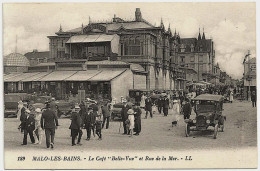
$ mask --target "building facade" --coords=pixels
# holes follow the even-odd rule
[[[251,100],[251,93],[252,91],[256,91],[256,87],[257,83],[256,78],[256,58],[252,58],[245,61],[243,62],[244,68],[243,80],[244,88],[244,93],[245,97],[249,100]]]
[[[62,61],[66,59],[74,60],[75,59],[87,59],[87,61],[117,60],[130,63],[140,64],[145,70],[148,73],[146,77],[146,89],[151,90],[158,89],[156,90],[161,90],[184,89],[185,77],[185,72],[177,66],[176,55],[175,50],[180,41],[179,35],[172,35],[170,26],[166,30],[163,21],[158,27],[151,24],[145,20],[142,16],[141,10],[138,7],[135,12],[135,21],[126,21],[118,17],[114,16],[111,22],[105,22],[101,23],[89,22],[89,24],[78,28],[67,31],[63,31],[61,26],[55,36],[48,36],[49,40],[50,58],[56,61]]]
[[[214,74],[215,60],[215,55],[214,44],[212,39],[206,39],[204,31],[203,32],[202,37],[199,31],[199,33],[198,38],[184,38],[180,39],[180,42],[178,46],[177,53],[177,60],[178,64],[182,67],[186,67],[192,69],[196,71],[195,77],[188,81],[196,82],[203,81],[212,83],[216,81],[214,80],[215,76]]]

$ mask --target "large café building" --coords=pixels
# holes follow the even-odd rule
[[[6,84],[16,82],[16,89],[28,90],[32,88],[47,89],[53,92],[58,100],[63,98],[68,94],[80,90],[84,90],[88,93],[120,99],[121,96],[127,97],[130,89],[139,90],[176,90],[185,89],[187,81],[200,81],[203,78],[198,78],[196,68],[192,68],[193,64],[189,66],[179,65],[184,63],[185,53],[187,49],[186,59],[194,58],[187,55],[201,50],[203,44],[195,40],[187,41],[181,44],[180,36],[176,32],[172,33],[170,26],[166,29],[162,20],[159,27],[151,24],[143,18],[140,8],[136,8],[134,21],[126,21],[120,18],[115,15],[110,22],[92,22],[89,18],[89,24],[67,31],[63,31],[62,26],[53,36],[48,36],[50,53],[48,61],[53,61],[45,64],[44,63],[28,68],[28,73],[23,73],[23,75],[9,76],[4,80]],[[185,77],[190,74],[196,76],[188,80]],[[208,56],[209,52],[205,52],[207,60],[211,58]],[[207,61],[208,70],[211,71],[213,66],[209,66]],[[214,63],[213,54],[211,56],[212,65]],[[210,43],[208,49],[212,48]]]

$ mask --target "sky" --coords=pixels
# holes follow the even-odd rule
[[[20,4],[10,3],[3,4],[3,56],[15,52],[16,43],[16,34],[17,36],[17,52],[22,54],[30,52],[34,49],[41,51],[49,51],[49,41],[47,36],[54,35],[59,30],[60,24],[64,31],[79,27],[83,24],[88,25],[90,16],[92,21],[98,21],[111,20],[115,14],[119,17],[127,20],[134,19],[135,15],[135,8],[141,8],[142,17],[152,24],[159,26],[161,19],[162,19],[166,28],[168,29],[169,22],[173,33],[175,28],[182,38],[193,37],[197,37],[200,27],[201,33],[204,27],[206,38],[212,38],[215,44],[216,56],[216,62],[218,62],[221,69],[225,71],[233,78],[240,79],[243,73],[243,60],[246,53],[250,50],[252,57],[256,57],[256,8],[254,2],[225,2],[217,3],[195,2],[175,3],[177,2],[167,3],[160,2],[155,3],[151,2],[141,3],[135,3],[50,3],[37,3],[33,4],[27,3]]]

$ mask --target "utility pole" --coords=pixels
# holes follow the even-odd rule
[[[251,53],[250,55],[250,50],[248,50],[248,55],[247,53],[248,59],[248,73],[247,71],[248,75],[249,89],[248,94],[248,98],[250,96],[251,98],[251,88],[250,81],[251,83],[250,72],[250,57]]]
[[[17,34],[16,36],[16,40],[15,49],[15,53],[17,53]]]
[[[71,37],[72,37],[70,33],[70,60],[71,58]]]

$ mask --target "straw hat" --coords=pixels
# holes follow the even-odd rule
[[[32,112],[28,109],[26,109],[25,112],[30,114]]]
[[[21,100],[17,103],[19,104],[23,104],[23,102]]]
[[[133,109],[129,109],[127,112],[128,116],[129,115],[135,114],[134,113]]]
[[[176,103],[179,101],[175,100],[172,102]]]
[[[36,108],[35,112],[37,113],[41,113],[41,109],[40,108]]]

